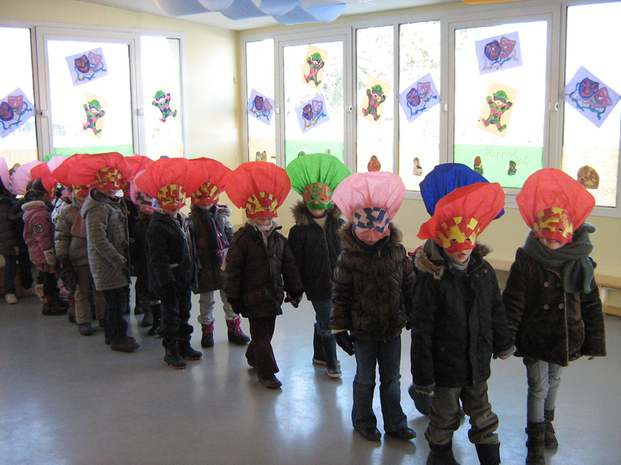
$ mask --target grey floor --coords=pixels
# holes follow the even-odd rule
[[[419,437],[408,443],[384,437],[380,443],[369,443],[352,431],[350,417],[355,360],[340,351],[344,377],[339,380],[329,379],[321,368],[311,365],[313,310],[306,300],[297,310],[285,303],[283,316],[278,317],[273,341],[283,387],[276,392],[262,387],[244,361],[244,348],[228,344],[221,306],[217,306],[216,346],[204,351],[204,358],[180,372],[164,366],[161,339],[147,336],[140,324],[141,316],[129,315],[130,331],[142,346],[137,352],[129,354],[114,352],[104,345],[102,332],[83,338],[65,316],[42,316],[37,297],[26,297],[14,306],[0,300],[0,464],[275,464],[279,465],[402,464],[425,464],[429,448],[423,437],[427,419],[418,413],[406,392],[410,381],[408,351],[410,333],[403,334],[402,375],[402,406]],[[591,361],[577,360],[565,371],[558,402],[556,427],[560,444],[559,451],[546,453],[548,464],[617,465],[621,463],[619,435],[621,428],[621,318],[607,317],[608,356]],[[512,358],[506,361],[494,360],[489,397],[500,420],[502,464],[524,464],[526,376],[520,359]],[[467,440],[467,419],[454,437],[455,455],[462,465],[478,464],[474,447]],[[376,389],[375,405],[381,431],[381,413]],[[191,320],[196,328],[197,297]],[[195,348],[200,348],[198,332],[192,342]]]

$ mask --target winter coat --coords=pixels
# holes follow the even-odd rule
[[[289,243],[295,257],[302,279],[304,289],[308,299],[321,301],[330,300],[332,291],[332,276],[339,256],[343,248],[339,231],[346,221],[340,218],[341,211],[335,206],[328,209],[325,228],[318,224],[312,217],[306,205],[300,201],[292,209],[293,216],[296,223],[289,232]]]
[[[133,238],[130,244],[130,254],[133,271],[136,277],[136,291],[148,292],[149,288],[148,283],[148,253],[146,239],[146,234],[152,215],[140,212],[136,221]]]
[[[27,245],[31,262],[36,265],[38,271],[55,272],[55,268],[49,265],[44,252],[49,251],[54,251],[54,226],[51,220],[51,212],[49,206],[44,201],[37,200],[26,202],[22,205],[24,226],[24,239]]]
[[[604,322],[598,286],[593,279],[590,293],[566,293],[563,288],[560,269],[546,266],[532,258],[519,248],[516,254],[516,260],[512,265],[503,295],[510,331],[516,339],[517,355],[533,357],[551,363],[566,366],[581,355],[606,356]]]
[[[17,255],[14,247],[17,247],[24,251],[26,250],[26,246],[23,236],[23,223],[17,224],[11,220],[10,213],[13,208],[18,204],[18,200],[16,198],[6,195],[8,196],[0,196],[0,254],[4,256]]]
[[[480,243],[474,248],[465,271],[460,271],[450,267],[439,246],[432,240],[427,240],[424,246],[418,249],[415,255],[416,274],[412,319],[412,334],[411,361],[414,383],[419,386],[435,385],[453,388],[475,385],[486,381],[491,375],[490,364],[492,355],[503,356],[510,355],[513,350],[513,341],[509,333],[506,316],[496,275],[491,265],[483,259],[491,250]]]
[[[247,223],[234,234],[226,259],[226,292],[229,301],[236,300],[243,302],[242,316],[249,318],[273,316],[282,314],[281,306],[286,292],[296,299],[302,295],[303,289],[299,272],[295,262],[295,258],[286,238],[278,230],[282,228],[278,225],[271,229],[266,238],[267,244],[263,241],[263,233],[251,224]]]
[[[91,189],[82,207],[81,212],[86,224],[88,259],[96,290],[101,291],[121,288],[130,285],[129,262],[129,235],[127,223],[127,209],[123,199],[111,199],[95,189]]]
[[[193,223],[186,215],[178,214],[181,223],[170,215],[156,210],[152,215],[146,234],[146,241],[148,253],[148,260],[149,286],[151,291],[161,296],[164,291],[164,287],[173,284],[177,290],[186,290],[196,286],[199,264],[195,253],[196,249],[193,237]]]
[[[352,224],[348,223],[341,231],[344,248],[340,255],[334,272],[332,300],[331,326],[332,330],[349,330],[358,339],[378,341],[387,341],[398,337],[405,326],[411,306],[414,275],[412,264],[404,247],[401,243],[402,233],[394,224],[390,223],[390,236],[384,238],[373,245],[367,245],[356,237],[352,229]]]
[[[80,206],[72,203],[64,203],[56,216],[55,241],[55,247],[57,256],[59,260],[63,261],[69,259],[73,266],[81,266],[88,265],[87,243],[84,224],[80,212]],[[75,221],[79,218],[78,222]]]

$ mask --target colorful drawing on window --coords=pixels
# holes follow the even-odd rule
[[[414,157],[413,160],[413,175],[416,176],[422,176],[423,172],[423,170],[420,164],[419,158],[418,157]]]
[[[257,151],[255,155],[255,161],[267,161],[267,153],[268,152],[264,151],[263,152]]]
[[[590,189],[598,189],[599,185],[600,179],[599,175],[595,169],[588,165],[585,165],[578,169],[577,179],[585,188]]]
[[[319,89],[323,86],[324,70],[328,55],[328,51],[316,47],[312,45],[309,45],[305,60],[303,65],[302,76],[302,83],[315,89]]]
[[[361,110],[359,116],[366,120],[379,125],[381,122],[381,118],[386,100],[391,90],[391,85],[374,77],[369,76],[362,101],[360,106]]]
[[[260,93],[253,89],[250,96],[247,106],[247,113],[265,124],[270,125],[275,106],[274,100]]]
[[[508,176],[512,176],[516,175],[517,171],[517,164],[515,161],[511,160],[509,162]]]
[[[162,116],[158,119],[163,123],[166,123],[167,119],[170,117],[176,118],[178,111],[170,109],[171,94],[164,91],[158,90],[155,95],[151,105],[155,106],[160,112]]]
[[[519,90],[493,82],[489,82],[488,92],[476,127],[482,129],[495,135],[506,137],[510,121],[512,110]]]
[[[440,99],[439,94],[429,73],[402,92],[399,96],[399,102],[406,116],[408,122],[412,122],[426,111],[439,103]]]
[[[372,155],[367,165],[367,168],[368,172],[377,172],[381,170],[381,164],[379,160],[376,155]]]
[[[323,94],[320,94],[296,108],[296,111],[301,130],[304,133],[330,120],[327,110]]]
[[[473,169],[476,172],[482,175],[484,174],[484,168],[483,170],[482,160],[480,156],[476,156],[474,160]]]
[[[485,74],[511,68],[522,66],[519,37],[519,32],[508,33],[503,35],[481,40],[475,42],[475,46],[480,74]]]
[[[618,93],[606,86],[595,76],[583,67],[580,68],[565,89],[565,99],[568,103],[599,128],[602,125],[619,101],[620,97]]]
[[[21,127],[30,118],[34,115],[33,106],[20,87],[11,92],[0,100],[0,137],[4,138]]]
[[[85,92],[84,95],[84,100],[83,107],[85,115],[85,121],[82,126],[82,132],[100,139],[103,129],[105,121],[104,117],[106,113],[105,109],[107,105],[107,100],[93,94]]]
[[[74,86],[80,85],[91,81],[97,79],[107,76],[108,74],[105,57],[101,48],[97,48],[90,51],[77,54],[66,57],[66,59]]]

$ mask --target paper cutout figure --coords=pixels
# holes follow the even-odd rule
[[[440,102],[439,94],[429,73],[422,78],[402,92],[399,96],[399,102],[406,116],[408,122],[412,122],[426,111],[436,105]]]
[[[302,83],[316,89],[322,88],[324,69],[328,54],[328,51],[316,47],[312,45],[309,45],[302,72]]]
[[[577,179],[585,188],[590,189],[598,189],[600,180],[599,173],[598,175],[597,171],[588,165],[583,165],[578,171],[577,175]]]
[[[414,157],[413,162],[414,167],[413,170],[413,175],[418,176],[422,176],[423,171],[419,161],[418,157]]]
[[[378,156],[373,155],[370,160],[367,166],[368,171],[371,172],[377,172],[381,170],[381,164],[377,157]]]
[[[615,91],[607,87],[595,76],[583,67],[579,69],[565,89],[565,99],[568,103],[599,128],[602,125],[619,101],[621,97]]]
[[[476,156],[474,162],[473,170],[477,173],[478,173],[482,175],[484,174],[484,170],[482,165],[482,161],[480,156]]]
[[[89,51],[77,54],[66,57],[66,59],[74,86],[80,85],[91,81],[97,79],[107,76],[108,72],[106,68],[106,62],[101,47]]]
[[[501,70],[522,66],[519,38],[519,32],[515,32],[474,42],[479,66],[480,74],[485,74]]]
[[[267,155],[266,151],[260,152],[261,151],[257,151],[255,155],[255,161],[267,161]]]
[[[265,124],[270,125],[272,116],[273,116],[275,104],[273,100],[253,89],[250,96],[247,107],[247,113]]]
[[[171,110],[170,105],[171,97],[170,93],[167,93],[159,89],[156,93],[152,102],[152,105],[159,109],[161,113],[161,117],[159,119],[162,123],[166,123],[166,121],[171,115],[174,119],[177,115],[177,110]]]
[[[107,105],[107,100],[90,93],[84,93],[84,102],[83,106],[85,114],[85,122],[82,126],[82,131],[89,133],[99,139],[101,136],[105,120],[103,120],[106,113],[105,108]]]
[[[368,79],[364,97],[360,106],[361,110],[359,115],[364,119],[375,123],[379,125],[385,102],[389,94],[392,85],[371,76]]]
[[[298,116],[298,120],[302,131],[304,133],[330,120],[328,115],[323,94],[320,94],[295,109]]]
[[[509,163],[508,175],[511,176],[515,175],[517,171],[516,167],[517,165],[515,161],[511,160]]]
[[[511,115],[511,110],[514,105],[518,90],[506,86],[502,86],[498,83],[490,82],[486,99],[486,103],[482,109],[480,117],[477,126],[479,128],[487,131],[495,135],[499,135],[506,136],[507,130]]]
[[[19,87],[0,100],[0,137],[4,138],[25,124],[26,121],[34,115],[33,106],[22,90]]]

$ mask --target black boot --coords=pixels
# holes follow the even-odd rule
[[[164,363],[172,368],[177,369],[184,369],[187,367],[187,363],[183,360],[179,354],[177,341],[178,340],[174,339],[169,341],[164,340],[163,345],[165,348],[165,352]]]
[[[313,352],[314,350],[312,361],[313,364],[325,366],[326,365],[324,352],[322,340],[317,331],[316,323],[315,323],[313,338]]]
[[[545,429],[545,438],[544,442],[545,444],[545,448],[555,449],[558,448],[558,442],[555,434],[555,430],[552,424],[554,420],[555,410],[544,410],[544,422],[546,426]]]
[[[202,352],[193,349],[190,343],[190,336],[184,338],[178,338],[178,352],[181,357],[187,360],[198,360],[202,358]]]
[[[427,461],[427,465],[460,465],[455,459],[453,454],[452,447],[452,441],[448,442],[450,443],[440,445],[440,444],[429,443],[430,451]]]
[[[526,431],[528,435],[528,439],[526,443],[527,451],[526,464],[541,465],[545,465],[545,459],[544,452],[546,423],[539,423],[529,422]]]
[[[238,315],[235,319],[231,320],[226,320],[227,326],[227,335],[229,342],[231,342],[240,345],[245,345],[250,342],[250,338],[244,334],[241,328],[241,316]]]
[[[334,336],[330,337],[321,338],[323,349],[324,354],[325,358],[326,370],[327,375],[331,378],[338,378],[342,377],[342,372],[340,368],[340,363],[337,359],[336,351],[336,341]]]
[[[151,310],[153,318],[153,323],[151,327],[147,333],[150,337],[160,333],[162,329],[161,309],[161,305],[158,301],[157,303],[151,303]]]
[[[500,443],[493,443],[491,444],[476,444],[476,448],[478,457],[481,465],[498,465],[501,463],[500,456]]]

